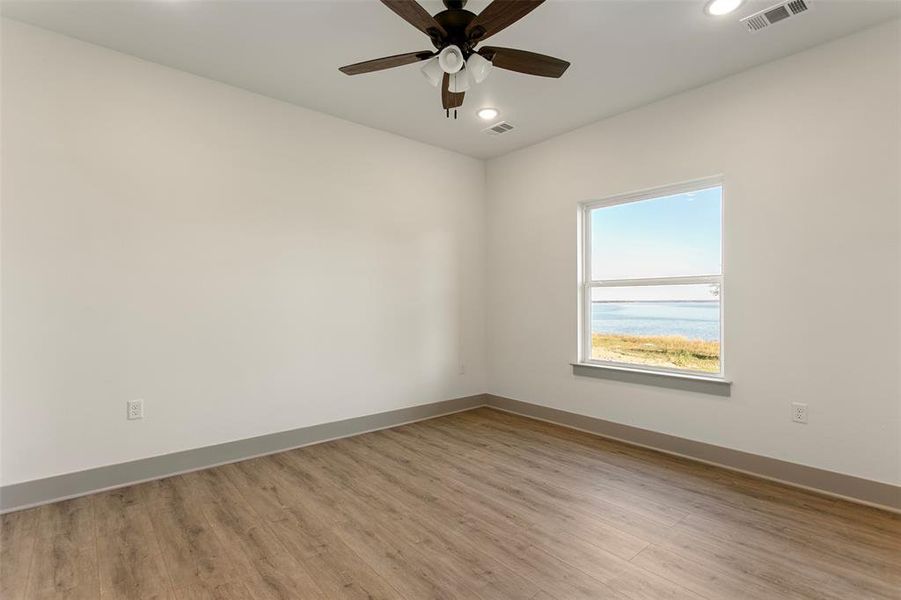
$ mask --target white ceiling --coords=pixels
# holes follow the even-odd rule
[[[531,50],[569,60],[573,64],[560,80],[532,77],[497,69],[467,96],[458,120],[446,120],[437,89],[430,87],[414,65],[349,78],[336,70],[341,65],[398,53],[431,49],[428,39],[376,0],[214,1],[164,0],[155,2],[122,0],[99,1],[3,1],[2,13],[9,17],[136,56],[370,126],[481,158],[500,155],[599,119],[705,83],[901,15],[901,2],[890,0],[812,0],[811,11],[753,35],[744,30],[737,20],[777,1],[748,0],[734,15],[714,19],[703,14],[704,0],[549,0],[524,19],[490,39],[490,44]],[[495,106],[517,129],[494,138],[481,132],[486,125],[475,117],[477,107]],[[433,14],[444,8],[438,0],[427,0],[422,3]],[[489,0],[471,0],[466,8],[478,13]]]

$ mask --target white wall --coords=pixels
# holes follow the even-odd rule
[[[483,392],[485,387],[483,342],[484,163],[16,23],[4,20],[2,32],[2,318],[2,484],[6,484],[304,426]],[[126,422],[125,401],[144,398],[146,419]]]
[[[728,78],[719,82],[580,129],[489,163],[489,392],[697,440],[886,482],[901,483],[900,293],[899,206],[901,202],[901,70],[897,21]],[[735,381],[730,398],[573,376],[569,363],[576,359],[577,202],[717,174],[726,176],[725,235],[727,376]],[[790,401],[809,402],[809,425],[793,424],[790,418]]]

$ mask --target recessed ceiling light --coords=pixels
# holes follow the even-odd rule
[[[728,14],[740,7],[744,0],[712,0],[705,6],[705,11],[708,15],[715,16],[720,16]]]
[[[478,117],[483,120],[489,121],[494,119],[499,116],[499,111],[494,108],[481,108],[477,113]]]

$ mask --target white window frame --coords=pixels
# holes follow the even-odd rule
[[[726,200],[726,189],[723,176],[714,176],[671,185],[642,190],[609,197],[599,200],[586,201],[579,204],[579,228],[580,232],[579,265],[579,338],[578,350],[579,364],[625,370],[686,377],[726,381],[725,342],[725,240],[724,219]],[[679,284],[715,284],[719,286],[720,320],[720,369],[718,373],[663,367],[633,363],[597,360],[591,357],[591,289],[598,287],[610,287],[668,285]],[[591,210],[707,189],[721,187],[721,267],[719,275],[690,276],[607,280],[592,280],[591,249]]]

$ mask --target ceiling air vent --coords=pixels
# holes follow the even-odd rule
[[[771,7],[744,18],[740,20],[747,28],[751,32],[756,32],[785,19],[799,14],[806,11],[810,8],[809,0],[790,0]]]
[[[486,133],[493,136],[500,135],[508,132],[515,128],[513,125],[505,121],[503,121],[483,130]]]

